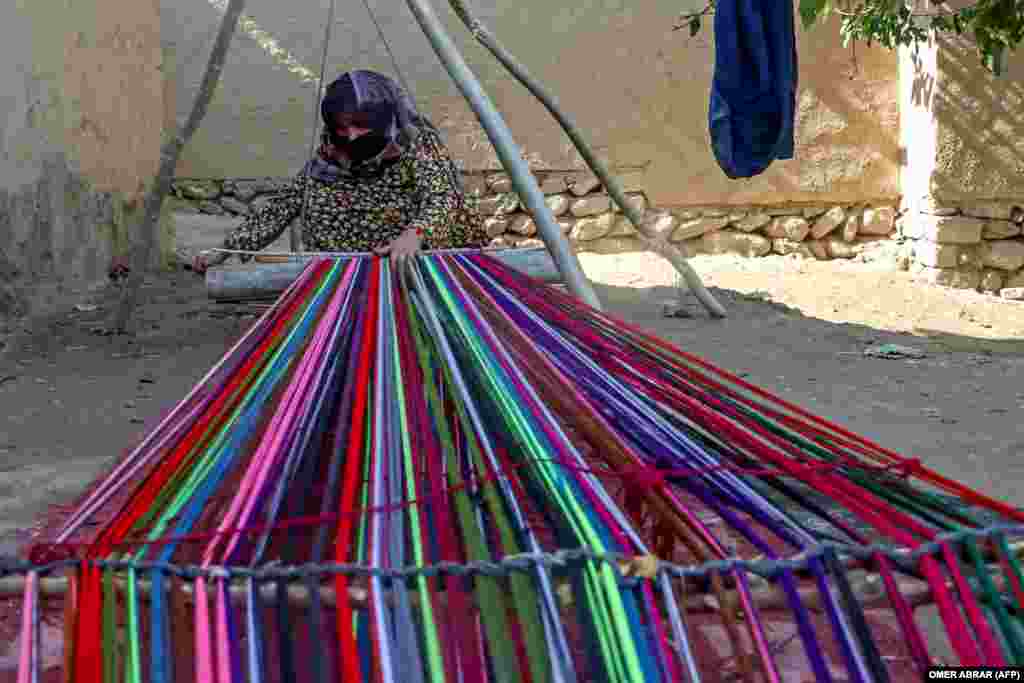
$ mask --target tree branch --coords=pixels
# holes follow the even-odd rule
[[[889,49],[918,44],[936,33],[972,34],[984,67],[998,76],[1003,72],[1005,52],[1016,48],[1024,39],[1024,14],[1021,10],[1023,0],[977,0],[971,4],[953,9],[942,0],[797,0],[798,8],[805,30],[834,14],[842,18],[841,34],[844,47],[850,41],[863,41],[870,45],[876,42]],[[700,31],[702,18],[714,11],[714,0],[697,12],[682,13],[672,28],[674,32],[688,27],[693,37]],[[918,7],[925,2],[933,9],[923,10]],[[925,28],[922,20],[931,21]]]
[[[125,332],[128,322],[138,302],[145,275],[150,266],[157,240],[161,214],[164,200],[170,190],[181,153],[201,123],[213,98],[222,73],[227,53],[247,0],[230,0],[221,22],[217,37],[209,58],[203,80],[185,125],[170,136],[162,146],[160,167],[153,183],[145,199],[143,213],[131,252],[131,271],[123,294],[109,326],[109,332],[120,334]]]
[[[703,17],[712,13],[715,5],[710,1],[704,8],[696,12],[682,13],[678,16],[676,24],[672,28],[673,31],[681,30],[690,27],[692,27],[694,20],[699,21]]]

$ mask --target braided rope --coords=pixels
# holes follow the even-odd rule
[[[167,562],[154,562],[69,559],[40,564],[9,557],[0,557],[0,577],[36,573],[43,576],[73,568],[90,567],[109,570],[147,572],[157,571],[190,580],[202,577],[213,579],[253,579],[259,581],[297,580],[315,576],[343,576],[403,580],[444,576],[505,578],[515,573],[532,573],[538,568],[549,570],[570,570],[583,561],[606,563],[618,573],[624,586],[636,579],[622,575],[620,566],[636,556],[613,552],[601,553],[583,547],[550,552],[522,553],[507,556],[497,561],[443,562],[422,566],[387,568],[351,563],[310,563],[288,567],[272,563],[256,567],[183,565]],[[815,545],[790,558],[769,560],[726,559],[688,565],[658,560],[657,571],[673,578],[706,578],[713,574],[730,574],[740,570],[772,581],[785,571],[800,572],[808,570],[812,563],[835,554],[841,560],[872,561],[880,554],[902,568],[913,568],[922,558],[940,555],[947,544],[958,546],[969,540],[986,540],[1005,536],[1024,535],[1024,525],[1000,525],[938,534],[935,541],[910,549],[878,544],[856,545],[826,542]]]

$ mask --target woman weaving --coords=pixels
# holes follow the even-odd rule
[[[470,206],[458,180],[458,172],[434,125],[417,113],[409,96],[389,77],[368,70],[354,70],[341,76],[328,87],[321,108],[324,127],[320,149],[284,192],[253,213],[223,241],[224,250],[258,252],[274,242],[297,216],[306,215],[301,238],[309,251],[338,252],[375,252],[401,259],[422,249],[481,248],[488,241],[481,216]],[[200,272],[227,259],[229,254],[218,252],[196,258],[195,269]]]

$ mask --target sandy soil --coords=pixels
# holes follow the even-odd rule
[[[610,311],[814,411],[837,421],[988,493],[1016,502],[1024,475],[1024,433],[1019,426],[1024,393],[1024,304],[921,285],[907,275],[869,264],[808,262],[779,257],[745,260],[728,257],[699,257],[692,262],[730,312],[730,318],[711,321],[694,302],[685,309],[692,317],[663,317],[663,302],[673,298],[674,275],[666,263],[648,254],[615,256],[582,255],[583,264]],[[106,337],[95,334],[116,294],[112,289],[82,303],[83,310],[41,321],[25,334],[8,322],[0,364],[0,544],[17,542],[47,505],[70,499],[107,464],[133,444],[201,378],[252,320],[252,309],[207,301],[201,280],[186,272],[152,281],[134,337]],[[919,359],[883,359],[866,356],[863,351],[882,342],[919,348],[926,355]]]

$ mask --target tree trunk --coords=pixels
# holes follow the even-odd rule
[[[143,215],[131,251],[130,265],[131,269],[124,292],[111,322],[110,331],[119,334],[125,332],[128,322],[138,302],[142,285],[153,258],[153,251],[157,243],[157,236],[164,199],[170,190],[181,153],[201,123],[217,88],[230,44],[247,0],[229,0],[216,40],[210,55],[202,83],[184,127],[175,130],[172,136],[162,145],[159,171],[145,199]]]

